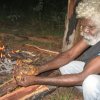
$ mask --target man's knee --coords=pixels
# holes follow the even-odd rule
[[[83,86],[82,84],[83,88],[83,91],[85,89],[87,91],[91,92],[97,90],[97,89],[100,84],[100,78],[99,80],[100,76],[99,78],[98,75],[92,74],[94,75],[89,75],[83,82]]]
[[[98,75],[92,74],[94,75],[90,75],[84,80],[83,85],[83,92],[84,100],[100,100],[100,76]]]
[[[80,61],[71,61],[71,62],[59,68],[60,71],[62,75],[67,74],[73,74],[82,72],[83,68],[85,64],[84,62]]]

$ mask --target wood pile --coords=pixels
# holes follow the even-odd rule
[[[19,87],[16,83],[16,82],[13,77],[12,73],[10,73],[10,75],[7,74],[9,73],[6,74],[6,73],[1,76],[0,77],[4,77],[4,76],[5,74],[7,78],[3,81],[2,82],[0,86],[0,100],[36,100],[36,98],[38,98],[42,97],[48,93],[56,89],[56,87],[47,86],[43,85],[36,85],[25,87]],[[17,49],[17,51],[13,57],[15,58],[16,55],[18,56],[16,58],[21,59],[25,58],[24,60],[28,61],[27,63],[30,63],[27,59],[30,58],[31,62],[32,60],[31,64],[41,65],[42,64],[53,58],[55,56],[59,54],[59,52],[52,51],[43,49],[36,46],[34,46],[26,44],[24,47],[25,50],[27,49],[27,51],[19,51]],[[33,50],[35,53],[37,54],[33,54]],[[19,56],[18,55],[21,54],[21,57]],[[46,59],[44,59],[42,58],[45,58],[46,56]],[[42,62],[42,59],[44,60]],[[38,62],[40,63],[35,63]],[[37,58],[38,56],[38,60]],[[40,60],[41,62],[39,62]],[[9,77],[7,76],[11,76]],[[41,57],[42,56],[44,57]]]

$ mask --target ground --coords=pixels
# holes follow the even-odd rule
[[[78,91],[80,90],[78,90],[74,87],[59,87],[59,88],[55,90],[55,91],[43,98],[43,100],[83,100],[83,97],[81,92]]]
[[[21,36],[23,35],[19,36],[15,35],[6,33],[1,33],[1,38],[2,38],[4,43],[8,48],[12,48],[16,50],[21,50],[19,49],[23,48],[24,45],[27,44],[39,46],[41,48],[50,50],[58,52],[61,52],[62,42],[62,37],[57,36],[59,37],[54,36],[56,37],[52,36],[41,37]],[[60,87],[56,89],[57,90],[53,92],[46,96],[41,99],[43,100],[82,100],[82,93],[79,92],[76,88],[70,87],[66,88],[68,87]],[[45,61],[44,59],[43,61]]]

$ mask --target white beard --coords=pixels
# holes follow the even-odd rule
[[[81,34],[88,43],[90,45],[94,45],[98,42],[100,41],[100,32],[96,33],[93,35],[82,32],[81,33]]]

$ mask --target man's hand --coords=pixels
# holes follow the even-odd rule
[[[38,75],[39,74],[39,68],[37,66],[29,65],[29,64],[26,64],[21,61],[17,61],[17,64],[14,66],[14,69],[13,69],[13,76],[16,81],[18,85],[27,86],[33,84],[32,80],[33,81],[34,78],[33,77],[35,77],[35,75]],[[32,82],[32,83],[31,83]]]
[[[35,78],[36,80],[36,75],[35,77],[36,73],[31,75],[32,74],[29,74],[25,73],[18,69],[19,70],[15,70],[13,76],[16,81],[17,84],[21,86],[27,86],[35,84],[34,83]]]

